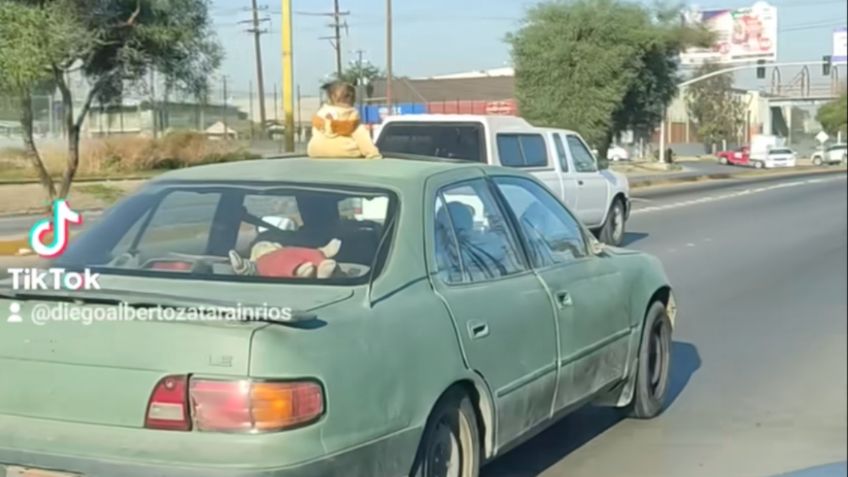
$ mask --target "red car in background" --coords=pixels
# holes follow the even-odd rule
[[[750,150],[748,146],[744,146],[734,150],[722,151],[715,154],[721,164],[739,165],[750,166]]]

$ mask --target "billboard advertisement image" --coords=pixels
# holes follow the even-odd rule
[[[716,37],[712,48],[696,48],[687,50],[681,57],[682,64],[696,65],[707,62],[728,63],[742,63],[760,60],[775,61],[777,57],[777,9],[765,2],[758,2],[749,8],[710,10],[694,10],[684,13],[684,22],[691,25],[702,25],[715,33]]]

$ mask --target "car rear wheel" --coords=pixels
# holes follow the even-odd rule
[[[760,161],[755,161],[754,163],[754,167],[757,169],[763,169],[765,166],[764,162]]]
[[[726,157],[720,157],[719,159],[719,163],[723,165],[727,165],[728,163],[728,161]]]
[[[411,475],[413,477],[478,477],[480,464],[480,444],[476,416],[469,397],[457,389],[453,389],[443,396],[435,407],[429,419],[419,446]]]
[[[815,166],[821,166],[823,161],[822,162],[822,158],[817,156],[813,158],[813,161],[812,161]]]
[[[623,241],[625,233],[625,210],[622,201],[618,199],[614,199],[609,211],[605,222],[600,233],[600,240],[610,245],[616,246],[620,246]]]
[[[646,316],[639,350],[636,380],[633,399],[628,408],[628,414],[632,417],[643,419],[648,419],[656,417],[663,411],[668,390],[670,363],[671,365],[672,326],[664,304],[656,301],[650,308]]]

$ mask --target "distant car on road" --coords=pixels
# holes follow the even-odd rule
[[[814,165],[830,164],[844,162],[848,162],[848,145],[844,144],[836,144],[830,146],[823,150],[816,151],[811,157],[812,161]]]
[[[626,161],[630,160],[630,155],[628,151],[624,148],[620,146],[614,145],[610,145],[610,146],[607,152],[607,160],[615,162],[622,161]]]
[[[795,167],[797,162],[797,154],[792,150],[788,148],[776,148],[768,150],[765,160],[761,167],[769,168],[790,167]]]
[[[509,116],[457,115],[412,115],[385,118],[376,140],[378,147],[383,153],[440,157],[502,166],[526,171],[539,179],[576,214],[578,218],[605,243],[618,245],[622,243],[630,210],[629,182],[625,175],[613,171],[600,169],[595,156],[580,135],[573,131],[535,127],[522,118]]]
[[[750,166],[750,150],[746,145],[733,150],[723,151],[716,153],[716,156],[721,164],[726,165]]]
[[[145,311],[146,320],[100,321],[90,326],[69,322],[4,324],[0,339],[0,469],[5,475],[104,476],[376,477],[380,476],[469,477],[478,475],[481,464],[505,452],[588,402],[620,408],[635,418],[653,418],[662,412],[669,390],[676,305],[670,283],[659,260],[643,253],[603,246],[541,182],[525,172],[473,163],[385,159],[380,161],[289,158],[197,167],[164,174],[118,204],[72,243],[54,266],[100,273],[98,290],[20,291],[0,282],[0,310],[15,309],[20,316],[114,316]],[[234,252],[247,259],[256,244],[272,242],[285,246],[320,247],[332,239],[342,241],[333,253],[338,272],[323,279],[257,272],[241,274],[230,258]],[[360,221],[342,216],[359,198],[386,198],[382,221]],[[274,203],[292,204],[286,229],[264,221]],[[463,197],[483,205],[484,223],[475,223]]]

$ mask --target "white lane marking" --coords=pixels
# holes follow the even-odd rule
[[[637,214],[661,211],[723,200],[780,189],[810,184],[828,182],[839,180],[846,180],[846,175],[834,178],[821,178],[781,183],[770,186],[755,188],[751,188],[715,196],[708,196],[696,199],[669,204],[642,208],[633,210],[630,214]]]
[[[653,203],[654,201],[649,199],[636,197],[631,197],[631,202],[642,203]]]
[[[693,243],[687,243],[686,246],[691,248],[697,246]]]

